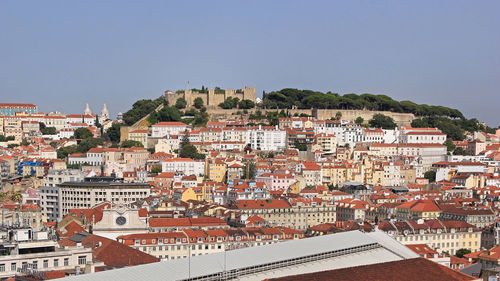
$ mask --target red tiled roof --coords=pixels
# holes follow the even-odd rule
[[[184,123],[180,122],[160,122],[158,123],[157,123],[151,126],[188,126]]]
[[[286,200],[280,199],[271,199],[269,200],[239,200],[237,204],[238,209],[279,209],[290,208],[291,206]]]
[[[151,263],[160,261],[160,259],[113,240],[103,237],[91,234],[82,240],[82,244],[84,247],[93,249],[93,257],[98,260],[104,262],[105,265],[114,267],[115,268]],[[76,243],[68,239],[64,239],[62,243],[65,244],[69,244],[68,240],[76,244]]]
[[[330,280],[357,281],[394,280],[417,281],[425,280],[428,281],[437,281],[450,280],[461,281],[478,280],[478,278],[473,277],[449,268],[429,260],[422,258],[409,259],[382,263],[380,263],[318,272],[268,279],[267,280],[285,281],[290,280],[313,281]]]
[[[225,221],[219,218],[209,217],[201,217],[199,218],[150,218],[149,223],[149,227],[185,227],[206,226],[219,226],[228,225]]]

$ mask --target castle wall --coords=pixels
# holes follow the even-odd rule
[[[340,111],[342,114],[342,120],[350,120],[354,121],[357,117],[362,117],[366,122],[371,119],[374,115],[379,113],[391,117],[400,126],[409,126],[415,117],[412,113],[397,113],[385,111],[352,110],[324,109],[313,110],[309,109],[289,109],[288,113],[293,116],[295,113],[299,114],[306,114],[315,118],[325,120],[335,117],[336,113]],[[212,121],[222,120],[236,117],[237,112],[243,110],[237,109],[233,109],[227,110],[219,108],[209,108],[207,112],[210,114]],[[278,109],[259,109],[264,115],[268,112],[282,111]],[[258,109],[249,109],[248,113],[255,113]]]
[[[175,93],[171,91],[165,91],[165,98],[169,105],[174,105],[179,98],[183,98],[187,101],[187,106],[189,107],[193,106],[195,98],[200,97],[204,101],[204,105],[208,108],[217,108],[219,104],[225,101],[229,97],[234,98],[238,98],[239,100],[248,99],[254,102],[256,101],[256,88],[245,87],[239,91],[231,89],[225,89],[223,93],[215,93],[215,89],[209,89],[208,93],[204,93],[194,92],[191,90],[186,90],[182,93]]]
[[[357,110],[348,110],[326,109],[318,109],[313,111],[313,116],[319,119],[330,119],[335,116],[337,112],[342,112],[342,120],[354,120],[358,117],[362,117],[366,121],[372,119],[375,114],[382,114],[390,117],[394,119],[395,123],[401,126],[410,126],[412,120],[416,118],[413,114],[409,113],[398,113],[386,111],[379,111]]]

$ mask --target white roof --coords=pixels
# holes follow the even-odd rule
[[[167,261],[89,274],[69,277],[64,280],[86,281],[88,280],[125,281],[146,280],[150,281],[161,280],[179,280],[202,276],[248,267],[328,252],[341,250],[365,245],[378,244],[387,250],[382,252],[390,252],[391,256],[398,256],[402,259],[414,258],[419,256],[382,232],[366,234],[358,231],[349,231],[340,233],[278,243],[229,251],[225,252]],[[364,264],[370,264],[377,260],[377,257],[371,257],[369,263],[364,262],[360,255],[357,263]],[[355,266],[355,263],[348,266]]]

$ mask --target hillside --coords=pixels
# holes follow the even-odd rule
[[[268,93],[264,93],[262,106],[266,108],[288,109],[295,108],[304,109],[308,108],[329,109],[344,109],[363,110],[388,111],[402,113],[411,113],[417,116],[436,116],[454,118],[464,118],[463,114],[458,110],[442,106],[435,106],[423,104],[417,104],[411,101],[396,101],[385,95],[363,94],[359,95],[355,94],[349,94],[341,95],[330,92],[324,93],[316,91],[286,88],[281,90]]]
[[[286,88],[281,90],[268,93],[264,93],[262,107],[267,108],[285,109],[296,108],[343,109],[374,110],[401,113],[411,113],[418,117],[410,124],[414,127],[434,127],[438,128],[448,135],[453,140],[464,140],[466,132],[482,131],[488,133],[494,133],[494,129],[482,124],[476,119],[466,119],[459,110],[443,106],[439,106],[423,104],[417,104],[411,101],[397,101],[385,95],[363,94],[359,95],[355,94],[349,94],[341,95],[330,92],[324,93],[316,91]]]
[[[466,119],[460,111],[449,107],[423,104],[418,104],[411,101],[397,101],[386,95],[362,94],[349,94],[341,95],[330,92],[324,93],[317,91],[286,88],[281,90],[263,94],[263,102],[257,106],[263,109],[280,111],[286,109],[308,109],[357,110],[382,111],[397,113],[410,113],[418,117],[410,124],[414,127],[437,127],[454,140],[464,140],[467,132],[482,131],[488,133],[495,133],[493,129],[482,124],[476,119]],[[192,108],[187,110],[185,105],[178,105],[160,108],[164,102],[164,98],[160,97],[154,100],[140,100],[133,104],[133,108],[124,114],[124,120],[127,125],[131,125],[140,120],[148,120],[150,124],[160,121],[180,121],[182,116],[191,116],[191,119],[181,119],[185,122],[203,126],[209,118],[203,106],[199,111]]]

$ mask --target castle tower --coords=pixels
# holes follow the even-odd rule
[[[104,120],[102,121],[109,119],[109,112],[105,103],[103,106],[103,108],[101,112],[101,117],[100,115],[101,120]]]
[[[85,115],[91,115],[92,113],[92,111],[91,111],[88,103],[87,102],[84,112]]]

